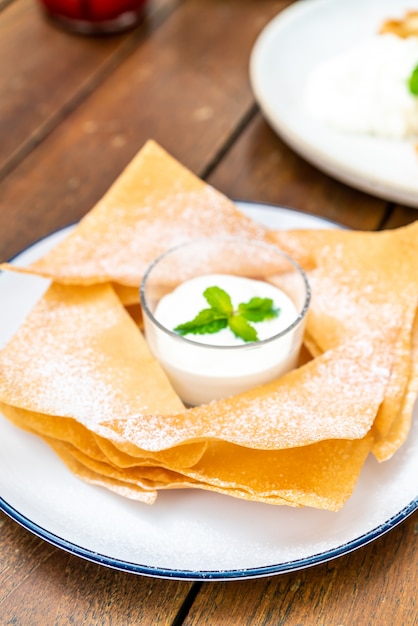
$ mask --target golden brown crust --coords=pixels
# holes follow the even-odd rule
[[[0,409],[13,423],[43,438],[78,477],[124,496],[152,503],[158,490],[185,487],[206,489],[245,499],[292,506],[311,506],[338,511],[350,495],[370,450],[380,461],[390,457],[406,438],[418,385],[418,221],[408,227],[375,233],[340,230],[276,232],[260,230],[227,200],[210,191],[218,218],[213,222],[214,207],[206,206],[209,189],[152,144],[127,168],[129,173],[89,216],[76,234],[42,261],[58,282],[52,284],[0,356]],[[132,286],[121,277],[138,269],[131,255],[120,257],[121,241],[138,237],[139,250],[145,233],[153,233],[158,245],[163,221],[167,236],[173,229],[190,234],[190,222],[185,222],[185,209],[191,198],[185,187],[193,187],[193,199],[198,199],[199,217],[194,226],[215,235],[220,222],[226,230],[268,239],[295,257],[308,273],[313,293],[304,342],[309,351],[300,366],[274,382],[230,398],[186,411],[148,348],[139,329],[141,318],[136,302],[141,272],[132,277]],[[169,179],[159,198],[149,188],[135,189],[144,183],[131,174],[145,169],[149,186],[152,172],[159,181],[156,162],[182,177],[182,201],[168,211],[164,193],[172,197]],[[79,284],[65,285],[73,243],[84,256],[80,275],[72,276]],[[132,196],[157,199],[156,210],[134,210]],[[126,219],[115,241],[111,241],[107,222],[114,223],[113,210]],[[104,257],[113,275],[102,271]],[[107,236],[92,244],[99,231]],[[84,285],[86,278],[96,284]]]
[[[406,12],[403,18],[399,19],[388,19],[382,24],[379,30],[380,35],[390,33],[402,38],[406,38],[412,36],[418,36],[418,11],[412,10]]]

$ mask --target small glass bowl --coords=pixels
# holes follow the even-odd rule
[[[167,251],[154,260],[145,273],[140,290],[146,339],[151,350],[167,374],[175,390],[186,405],[194,406],[235,395],[262,384],[272,381],[297,366],[310,299],[310,288],[306,275],[296,262],[276,246],[253,240],[215,237],[191,241]],[[248,278],[269,283],[281,290],[291,299],[295,308],[295,315],[281,331],[263,340],[237,345],[214,345],[193,339],[192,335],[182,336],[160,323],[154,313],[161,298],[189,279],[212,274],[223,274]]]

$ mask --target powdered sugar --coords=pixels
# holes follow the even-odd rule
[[[70,288],[54,286],[43,300],[38,303],[19,332],[1,354],[0,398],[3,402],[40,413],[74,418],[82,424],[94,430],[96,425],[117,415],[127,418],[140,412],[154,412],[158,405],[158,397],[147,391],[147,381],[156,379],[163,386],[169,387],[158,365],[154,363],[145,343],[138,330],[130,320],[109,287],[84,288],[74,291]],[[173,393],[172,410],[180,409],[182,405]],[[143,359],[149,360],[150,366],[147,372],[142,371]],[[143,381],[143,386],[137,384],[140,377]],[[131,389],[136,389],[135,395],[131,393]]]
[[[263,240],[266,236],[265,229],[240,213],[237,208],[208,184],[198,191],[171,191],[167,196],[155,198],[151,193],[142,204],[128,214],[123,205],[113,206],[110,221],[106,211],[93,212],[86,217],[72,234],[48,255],[33,265],[32,269],[66,282],[80,282],[87,283],[111,281],[139,287],[143,274],[150,263],[165,250],[192,239],[216,235],[244,237]]]
[[[219,579],[246,578],[293,570],[326,561],[334,556],[344,554],[387,531],[412,511],[418,490],[418,423],[415,419],[408,441],[393,459],[381,465],[369,457],[352,497],[338,513],[316,510],[307,507],[295,509],[239,500],[218,494],[191,490],[162,492],[153,507],[143,506],[99,488],[94,489],[75,478],[39,439],[17,429],[5,420],[0,419],[0,491],[4,502],[21,515],[20,522],[25,525],[25,521],[42,536],[51,532],[58,545],[99,563],[153,576],[188,579],[205,577]],[[27,290],[21,290],[22,277],[15,275],[3,276],[0,285],[2,302],[7,301],[17,313],[26,302]],[[278,209],[272,212],[272,226],[287,213]],[[1,327],[4,339],[11,331],[11,325],[6,323]],[[50,241],[45,239],[39,251],[44,252]]]
[[[277,382],[240,396],[195,408],[180,416],[146,416],[126,422],[117,421],[107,425],[140,448],[153,450],[173,446],[183,441],[206,439],[219,439],[247,447],[273,450],[306,445],[326,439],[353,439],[363,437],[371,427],[378,408],[383,399],[390,373],[391,357],[383,345],[364,342],[359,344],[343,346],[315,360],[315,367],[311,363],[305,366],[303,377],[298,372],[298,385],[293,385],[294,373],[290,373]]]

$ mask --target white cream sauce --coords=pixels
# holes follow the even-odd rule
[[[162,330],[145,317],[146,336],[150,348],[165,370],[178,394],[186,404],[197,405],[237,394],[275,379],[296,366],[303,334],[303,322],[281,335],[275,336],[290,327],[298,316],[298,311],[290,298],[281,290],[267,283],[234,276],[220,275],[208,275],[187,281],[161,299],[157,306],[154,316],[164,328],[172,331],[177,325],[192,320],[200,310],[209,306],[202,293],[208,286],[217,286],[225,290],[231,297],[234,308],[241,302],[248,302],[252,297],[271,298],[275,308],[281,309],[278,318],[254,324],[261,341],[247,343],[236,337],[228,328],[213,334],[179,336]]]
[[[407,83],[418,62],[418,37],[401,38],[391,34],[375,36],[327,60],[315,68],[308,78],[304,95],[304,106],[309,115],[329,126],[345,132],[371,135],[388,138],[401,139],[418,136],[418,97],[411,94]]]
[[[252,297],[269,298],[273,300],[273,308],[279,309],[278,317],[255,323],[251,323],[257,332],[259,340],[264,340],[281,332],[294,322],[297,316],[296,308],[292,301],[284,292],[272,285],[263,281],[228,275],[212,274],[194,278],[183,283],[160,300],[154,313],[155,318],[164,326],[170,330],[174,330],[178,325],[191,320],[203,309],[208,309],[209,305],[203,294],[206,288],[214,286],[220,287],[230,295],[234,310],[237,310],[239,303],[247,303]],[[213,334],[187,334],[186,338],[196,342],[222,346],[241,345],[245,343],[242,339],[234,335],[228,327]]]

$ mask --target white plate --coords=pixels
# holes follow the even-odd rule
[[[260,577],[307,567],[347,553],[385,533],[418,508],[418,422],[414,425],[407,442],[392,460],[380,465],[371,458],[367,461],[353,495],[341,512],[335,513],[307,508],[296,509],[248,502],[213,493],[196,490],[162,491],[153,507],[133,502],[99,488],[88,485],[74,477],[41,439],[17,428],[0,415],[0,507],[24,527],[55,545],[81,557],[114,568],[155,577],[189,580],[206,579],[227,580]],[[4,345],[46,286],[46,280],[4,272],[0,277],[0,302],[5,303],[0,312],[0,345]],[[246,213],[273,228],[331,228],[336,226],[324,220],[286,209],[245,203],[241,205]],[[42,255],[69,231],[65,229],[37,243],[17,257],[15,263],[26,264]]]
[[[332,176],[354,187],[380,197],[418,208],[418,155],[413,147],[418,141],[401,141],[346,134],[330,128],[309,117],[304,109],[302,97],[307,78],[313,69],[324,60],[332,57],[373,36],[384,19],[401,16],[409,9],[418,8],[418,3],[404,0],[302,0],[287,8],[269,23],[258,38],[251,55],[250,74],[253,90],[263,112],[274,129],[291,147],[308,161]]]

